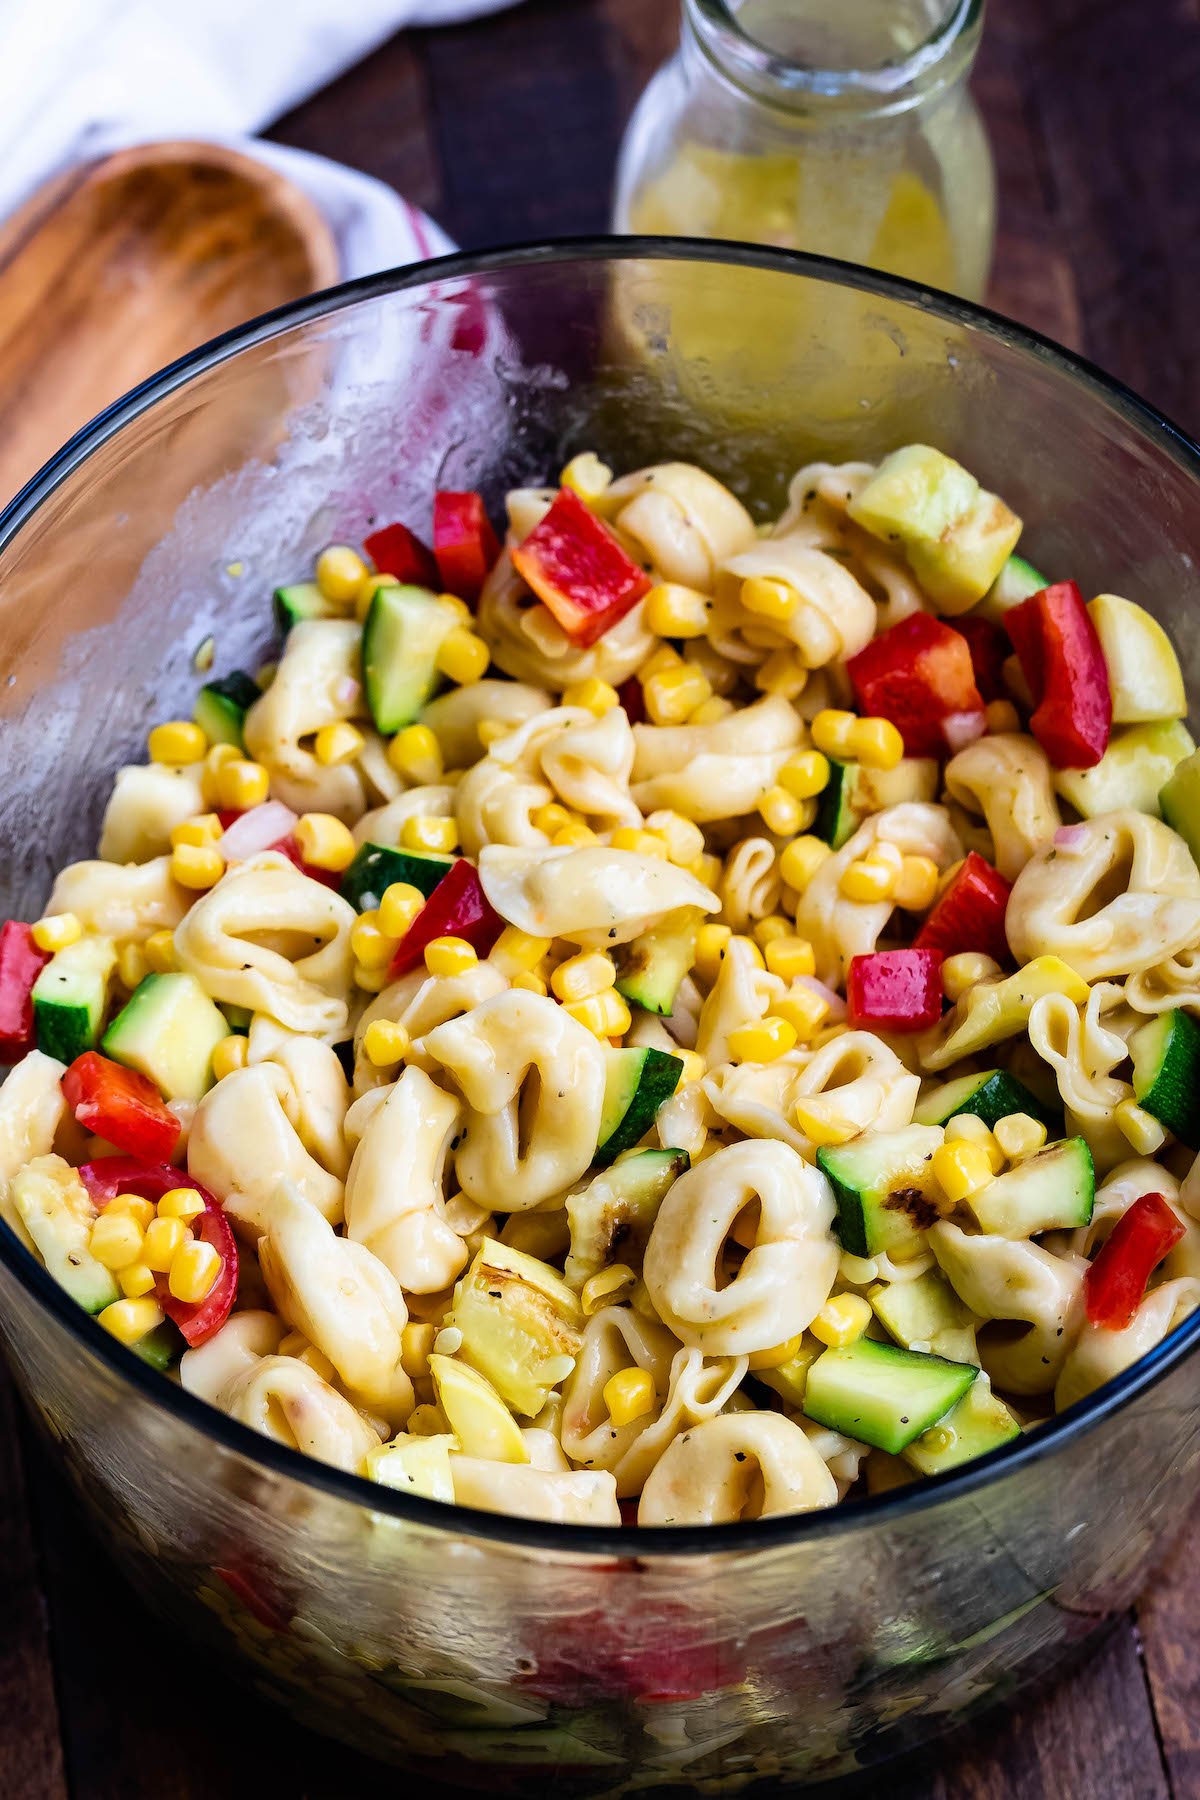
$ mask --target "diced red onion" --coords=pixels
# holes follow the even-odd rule
[[[1085,840],[1086,836],[1084,828],[1080,823],[1060,827],[1055,833],[1053,841],[1056,848],[1070,848],[1076,846]]]
[[[946,742],[951,750],[957,752],[984,735],[986,728],[986,717],[982,711],[967,711],[947,715],[942,721],[942,727]]]
[[[806,987],[816,994],[828,1004],[829,1009],[826,1024],[842,1023],[847,1017],[847,1005],[845,999],[834,990],[815,977],[807,976],[796,977],[798,984]]]
[[[243,814],[230,825],[215,847],[226,862],[245,860],[269,848],[290,835],[298,821],[298,815],[280,801],[267,801]]]

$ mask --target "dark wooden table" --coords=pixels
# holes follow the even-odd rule
[[[1000,236],[992,298],[1000,309],[1083,351],[1193,430],[1200,429],[1200,133],[1194,124],[1200,83],[1200,0],[994,0],[976,84],[996,148],[1001,190]],[[86,1535],[61,1484],[0,1389],[0,1800],[340,1800],[399,1789],[401,1781],[249,1704],[225,1674],[180,1643],[165,1644]],[[636,95],[675,39],[674,0],[531,0],[513,12],[458,29],[402,35],[278,125],[273,137],[351,162],[389,182],[434,213],[464,247],[604,229],[616,143]],[[1200,1800],[1200,1570],[1186,1545],[1146,1598],[1083,1671],[884,1778],[891,1800]]]

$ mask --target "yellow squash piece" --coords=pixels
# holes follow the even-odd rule
[[[881,540],[901,543],[915,576],[942,612],[955,615],[977,603],[989,589],[1019,540],[1023,522],[996,496],[981,488],[975,478],[951,458],[926,445],[913,444],[891,453],[880,465],[875,475],[848,508],[850,518]]]
[[[525,1463],[529,1461],[528,1451],[515,1420],[490,1382],[476,1370],[445,1355],[434,1353],[429,1356],[429,1367],[438,1402],[464,1454],[506,1463]]]
[[[578,1297],[549,1264],[493,1239],[485,1239],[471,1265],[455,1289],[452,1324],[462,1332],[461,1356],[491,1382],[509,1405],[522,1415],[532,1417],[543,1408],[551,1391],[570,1373],[581,1342],[583,1315]],[[469,1454],[485,1454],[473,1450],[464,1438],[464,1450]]]
[[[1101,594],[1090,602],[1087,610],[1097,633],[1107,663],[1115,724],[1138,723],[1185,717],[1188,709],[1183,677],[1174,648],[1162,626],[1142,607],[1117,595]]]
[[[981,981],[966,992],[931,1035],[932,1041],[922,1057],[927,1070],[943,1069],[960,1058],[1025,1031],[1034,1002],[1047,994],[1061,994],[1075,1004],[1084,1004],[1089,992],[1087,983],[1060,958],[1048,955],[1035,958],[1015,973],[997,981]]]
[[[367,1453],[363,1471],[368,1479],[420,1497],[453,1503],[454,1494],[450,1455],[461,1448],[458,1439],[452,1435],[412,1436],[402,1433],[391,1441]]]

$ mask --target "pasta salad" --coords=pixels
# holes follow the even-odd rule
[[[1158,1343],[1200,1299],[1200,769],[1177,656],[1160,626],[1135,602],[1045,577],[1017,554],[1022,520],[944,453],[910,444],[881,461],[802,468],[781,516],[765,526],[704,469],[671,461],[616,477],[591,452],[574,457],[555,488],[510,492],[502,545],[476,493],[436,494],[431,547],[401,522],[321,553],[312,578],[277,589],[278,661],[204,681],[193,716],[154,727],[146,761],[117,772],[95,859],[62,869],[41,919],[0,931],[0,1214],[25,1248],[118,1341],[233,1418],[325,1462],[423,1498],[567,1523],[696,1525],[817,1509],[942,1472],[998,1448],[1089,1393]]]

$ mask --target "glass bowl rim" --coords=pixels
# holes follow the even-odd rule
[[[350,1505],[434,1532],[490,1540],[511,1548],[579,1557],[624,1555],[646,1563],[674,1557],[742,1556],[862,1530],[967,1496],[1055,1453],[1129,1405],[1189,1356],[1200,1341],[1200,1308],[1143,1357],[1086,1398],[1011,1443],[941,1475],[813,1512],[698,1527],[563,1524],[491,1512],[410,1496],[276,1443],[178,1386],[102,1331],[21,1245],[7,1223],[0,1218],[0,1260],[22,1290],[37,1300],[87,1355],[107,1365],[160,1413],[262,1470]],[[246,348],[362,302],[437,283],[570,263],[694,262],[796,275],[876,295],[975,331],[1048,365],[1152,439],[1185,471],[1200,482],[1200,444],[1133,391],[1083,357],[988,308],[899,277],[828,257],[721,240],[595,234],[454,254],[357,278],[286,304],[208,341],[140,383],[77,431],[0,512],[0,555],[61,483],[125,426],[182,386]]]

